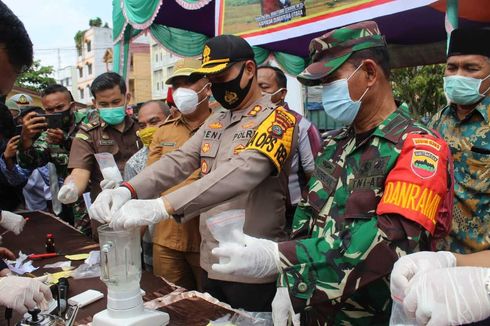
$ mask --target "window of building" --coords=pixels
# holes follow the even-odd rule
[[[157,90],[160,90],[160,83],[158,82],[157,81],[156,86]]]
[[[90,91],[90,87],[88,84],[86,87],[86,94],[87,98],[90,98],[90,93],[91,95]]]
[[[162,52],[160,52],[160,61],[164,60],[163,59]]]
[[[80,79],[81,78],[83,77],[83,67],[79,67],[78,70]]]
[[[84,97],[84,90],[83,89],[79,89],[79,95],[80,99],[82,99],[83,101]]]
[[[156,53],[155,56],[155,62],[158,62],[158,53]]]
[[[90,64],[87,64],[87,67],[88,75],[91,75],[92,73],[92,64],[88,63]]]
[[[171,75],[173,71],[173,66],[169,66],[171,67],[167,67],[167,76]]]
[[[87,41],[86,45],[87,47],[87,52],[91,52],[91,41]]]

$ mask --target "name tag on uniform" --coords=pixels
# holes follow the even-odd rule
[[[104,146],[111,146],[115,144],[115,141],[111,139],[106,139],[108,140],[101,139],[103,140],[99,140],[99,145]]]
[[[176,145],[176,143],[174,142],[162,142],[161,141],[160,146],[167,147],[175,147]]]

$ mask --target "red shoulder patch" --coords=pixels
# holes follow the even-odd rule
[[[450,154],[447,144],[442,140],[431,135],[409,134],[403,145],[402,150],[394,167],[389,173],[386,179],[384,193],[377,209],[377,215],[392,213],[400,214],[406,218],[416,222],[433,234],[436,226],[438,213],[449,190],[447,189],[448,181],[447,166]]]

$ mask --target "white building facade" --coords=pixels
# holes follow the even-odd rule
[[[75,66],[67,66],[56,71],[56,79],[57,83],[61,85],[66,87],[72,94],[75,101],[79,101],[78,82],[77,70]]]
[[[156,100],[166,98],[168,87],[165,82],[173,72],[175,64],[180,58],[166,50],[163,46],[151,39],[150,42],[151,69],[152,99]]]
[[[104,53],[113,46],[112,39],[112,29],[105,27],[95,27],[93,26],[85,32],[81,50],[78,52],[78,56],[76,68],[77,82],[76,96],[81,103],[90,104],[92,103],[92,96],[90,92],[90,85],[96,77],[105,72],[112,70],[112,63],[104,63]]]

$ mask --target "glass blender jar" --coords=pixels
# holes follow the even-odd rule
[[[106,325],[166,325],[169,319],[167,314],[153,310],[144,309],[140,288],[141,270],[141,255],[140,232],[139,228],[123,230],[114,230],[106,224],[99,227],[98,230],[100,247],[101,271],[101,280],[105,282],[108,288],[107,305],[107,309],[95,315],[93,321],[93,326]]]

